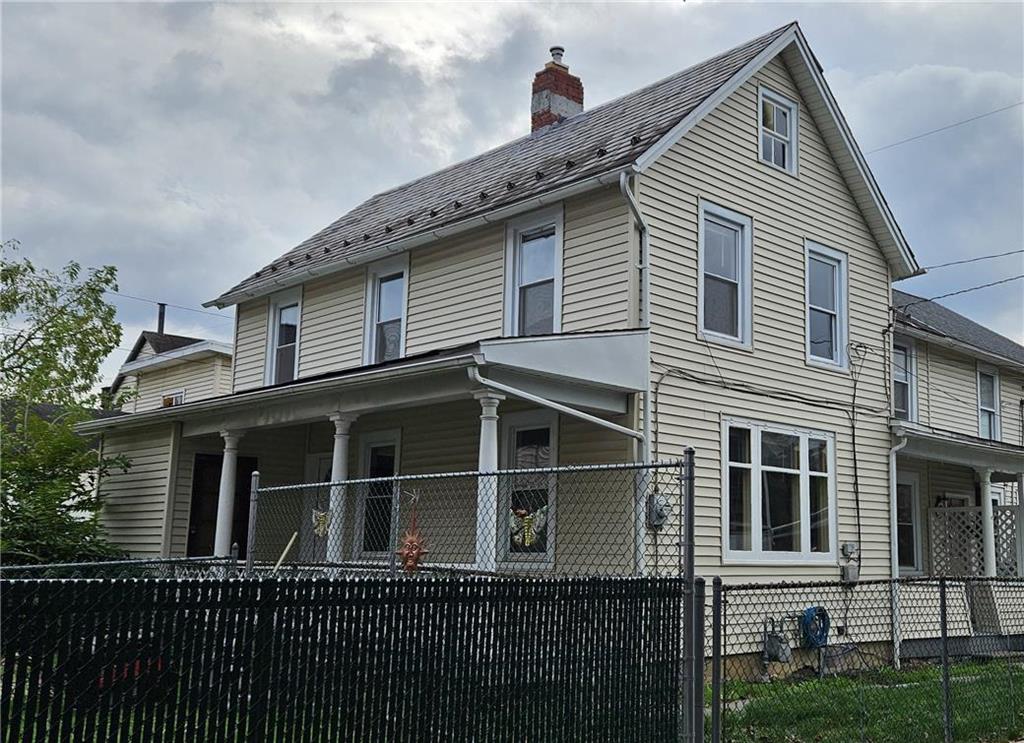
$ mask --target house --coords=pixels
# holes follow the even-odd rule
[[[1017,575],[1024,564],[1020,488],[1024,431],[1024,347],[936,303],[894,289],[895,331],[893,343],[893,431],[896,454],[895,539],[899,574]]]
[[[250,473],[278,489],[260,496],[259,514],[274,501],[273,556],[297,538],[315,545],[320,527],[344,523],[336,550],[317,553],[316,560],[378,562],[394,552],[399,525],[409,526],[404,491],[377,478],[447,472],[464,474],[413,482],[414,505],[431,547],[427,560],[489,569],[571,570],[603,563],[642,571],[647,549],[676,550],[678,541],[646,540],[630,558],[628,534],[645,530],[643,513],[630,504],[635,484],[612,478],[569,487],[566,476],[536,475],[523,487],[487,489],[478,471],[678,459],[689,446],[695,450],[696,570],[733,579],[888,578],[896,562],[890,355],[890,283],[921,271],[795,22],[597,108],[584,109],[583,83],[569,71],[559,46],[532,82],[530,133],[486,153],[374,196],[208,303],[237,309],[230,393],[81,426],[138,463],[130,474],[104,483],[119,541],[139,556],[227,553],[233,541],[246,550]],[[347,481],[327,493],[286,485]],[[1024,470],[1020,448],[1000,473]]]

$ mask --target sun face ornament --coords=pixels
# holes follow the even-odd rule
[[[417,526],[417,507],[418,495],[414,493],[410,497],[412,504],[411,521],[410,526],[401,539],[401,546],[396,552],[405,571],[410,574],[415,573],[424,555],[428,554],[426,540]]]

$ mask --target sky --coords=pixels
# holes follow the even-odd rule
[[[1024,248],[1024,105],[1024,44],[1024,11],[1021,3],[885,3],[749,4],[692,2],[649,4],[332,4],[2,4],[0,106],[3,238],[20,240],[22,254],[51,269],[73,259],[87,266],[117,265],[120,292],[152,301],[111,296],[125,331],[122,347],[128,349],[141,329],[155,329],[157,300],[196,309],[373,194],[525,134],[529,126],[530,83],[555,43],[566,47],[565,63],[583,80],[587,107],[617,97],[792,20],[798,20],[904,233],[923,266]],[[1024,282],[1018,281],[942,301],[955,310],[1024,344]],[[899,284],[902,290],[929,297],[1024,273],[1024,254],[940,269]],[[232,311],[168,309],[167,332],[231,340]],[[1007,106],[1008,110],[877,152],[872,150]],[[102,368],[110,381],[127,351],[116,350]]]

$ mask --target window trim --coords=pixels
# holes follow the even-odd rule
[[[185,404],[186,398],[186,388],[178,388],[170,391],[162,392],[161,395],[161,408],[172,407]],[[162,404],[164,400],[170,397],[172,398],[181,395],[181,401],[177,403],[172,403],[170,406]]]
[[[799,177],[799,142],[800,108],[798,103],[779,93],[759,84],[756,112],[758,161],[776,170],[795,177]],[[762,138],[764,127],[762,121],[762,108],[765,99],[780,107],[787,109],[791,125],[788,144],[791,155],[788,167],[783,168],[777,165],[771,160],[765,159]],[[781,139],[775,132],[771,132],[772,136]]]
[[[720,455],[721,463],[720,477],[721,519],[720,543],[723,564],[740,565],[756,565],[768,562],[775,565],[801,566],[810,564],[825,565],[838,565],[838,478],[835,433],[761,421],[723,416],[721,423]],[[761,456],[760,437],[763,432],[782,433],[801,437],[800,470],[801,552],[764,551],[762,547]],[[728,433],[730,427],[748,428],[751,432],[751,453],[749,467],[751,474],[751,550],[733,550],[729,543],[729,470]],[[810,500],[808,447],[804,443],[809,437],[827,441],[829,465],[829,552],[810,552]],[[806,542],[807,550],[802,549]]]
[[[364,306],[363,349],[362,358],[364,366],[382,362],[376,362],[377,287],[380,279],[399,273],[403,275],[402,309],[399,358],[404,357],[406,352],[406,337],[408,322],[409,268],[409,253],[402,254],[372,263],[367,268],[364,286]]]
[[[976,372],[976,390],[978,426],[978,437],[983,439],[997,442],[1001,441],[1001,421],[1000,408],[1001,404],[1000,389],[1001,382],[998,368],[978,362]],[[993,377],[993,408],[983,408],[981,398],[981,374]],[[993,423],[994,435],[990,437],[985,437],[982,432],[981,422],[983,411],[993,413]]]
[[[371,448],[384,445],[393,445],[395,449],[395,475],[401,474],[401,429],[386,429],[367,432],[359,434],[359,475],[361,479],[369,478],[369,458]],[[359,488],[355,504],[355,508],[352,549],[352,559],[376,561],[389,556],[389,551],[377,552],[369,552],[362,550],[367,488]],[[392,516],[394,513],[394,500],[400,496],[400,484],[396,480],[392,493]]]
[[[918,422],[918,402],[917,347],[912,338],[897,335],[892,339],[893,353],[890,374],[893,400],[891,413],[894,420],[904,420],[896,417],[895,402],[895,385],[897,381],[895,377],[895,356],[894,349],[898,346],[906,349],[907,360],[908,410],[908,415],[905,422]]]
[[[697,337],[701,340],[753,351],[752,325],[753,321],[753,221],[750,217],[705,199],[698,199],[698,228],[697,317]],[[704,258],[705,222],[708,216],[731,225],[740,229],[740,254],[737,266],[739,275],[738,288],[738,321],[739,337],[704,329]]]
[[[533,212],[505,223],[505,253],[503,323],[503,332],[506,337],[520,337],[518,332],[519,320],[518,252],[519,239],[522,234],[548,226],[554,226],[555,236],[553,311],[552,333],[560,333],[562,326],[563,294],[564,218],[563,206],[560,204],[554,207]]]
[[[923,516],[919,475],[915,472],[899,471],[897,475],[897,485],[907,485],[911,487],[914,543],[914,557],[915,563],[913,567],[905,567],[899,564],[898,535],[897,536],[897,551],[893,558],[896,562],[897,570],[900,576],[917,576],[924,575],[923,524]]]
[[[805,239],[804,257],[805,261],[804,311],[805,331],[805,358],[806,364],[832,370],[847,372],[849,367],[849,355],[847,347],[849,340],[849,318],[848,255],[844,252],[810,239]],[[836,336],[835,343],[838,359],[830,360],[811,354],[810,323],[811,304],[810,299],[810,261],[813,256],[835,264],[837,273],[836,288]]]
[[[501,415],[500,423],[499,467],[503,470],[515,469],[512,465],[512,451],[515,431],[537,429],[547,427],[550,433],[551,467],[557,467],[559,463],[558,437],[560,421],[558,412],[548,409],[536,409]],[[554,568],[557,537],[557,475],[553,474],[549,476],[549,534],[546,553],[542,555],[519,554],[511,555],[508,544],[508,520],[498,517],[497,540],[497,568],[546,570]],[[508,492],[506,486],[499,486],[498,515],[504,514],[508,507]]]
[[[277,316],[280,309],[292,304],[297,305],[297,315],[295,353],[293,376],[293,381],[299,379],[299,363],[303,310],[303,292],[301,286],[279,292],[271,296],[269,300],[264,381],[265,385],[276,385],[276,358],[278,327]]]

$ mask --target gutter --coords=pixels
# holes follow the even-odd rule
[[[890,503],[889,505],[891,578],[899,579],[898,537],[897,532],[897,475],[896,454],[908,445],[908,437],[900,431],[901,440],[889,449],[889,457]]]
[[[229,344],[223,342],[208,340],[170,351],[151,355],[123,364],[118,371],[118,375],[125,375],[146,368],[161,366],[177,361],[181,361],[193,356],[203,354],[220,354],[232,357],[233,347]]]
[[[636,221],[640,232],[641,246],[638,267],[641,278],[640,286],[641,326],[646,328],[646,356],[648,367],[650,363],[651,296],[650,291],[650,230],[637,201],[629,186],[629,177],[625,171],[619,175],[619,188]],[[643,398],[643,419],[642,460],[648,463],[652,461],[651,441],[652,421],[652,394],[650,374],[648,370]],[[634,184],[639,184],[640,173],[635,173],[632,178]]]
[[[435,229],[413,235],[353,257],[341,258],[336,262],[317,268],[311,268],[257,290],[232,292],[206,302],[201,306],[223,308],[244,301],[276,292],[282,289],[301,284],[311,277],[319,277],[339,272],[354,266],[364,265],[398,253],[404,252],[421,245],[468,231],[483,226],[503,221],[512,216],[556,203],[575,195],[616,183],[619,179],[620,173],[629,172],[630,165],[591,177],[543,194]]]

